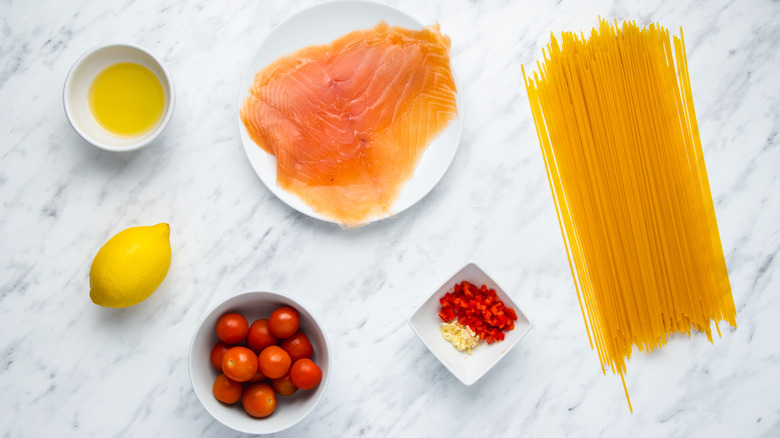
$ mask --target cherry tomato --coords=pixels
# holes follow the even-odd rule
[[[269,319],[258,319],[253,322],[249,328],[249,330],[246,341],[247,341],[247,346],[258,354],[268,346],[277,344],[278,340],[269,330]]]
[[[266,383],[260,382],[248,386],[244,391],[241,399],[245,411],[250,415],[257,418],[261,418],[269,416],[275,410],[277,402],[276,396],[272,388]]]
[[[288,338],[283,340],[280,345],[290,356],[293,363],[299,359],[304,358],[310,358],[313,354],[313,348],[306,335],[298,330],[295,334]]]
[[[229,313],[222,316],[218,321],[216,327],[217,336],[222,342],[235,345],[241,343],[246,337],[249,329],[249,325],[246,319],[242,315],[235,313]]]
[[[276,379],[281,377],[288,373],[292,362],[290,356],[285,350],[278,346],[273,345],[264,349],[260,354],[258,360],[260,370],[264,375],[270,379]]]
[[[271,379],[270,383],[276,393],[282,396],[288,396],[294,394],[299,389],[291,382],[289,373],[278,379]]]
[[[232,380],[224,374],[220,374],[213,383],[213,392],[216,398],[223,403],[232,404],[236,403],[241,398],[243,390],[243,384]]]
[[[248,382],[253,383],[265,380],[266,378],[258,368],[258,369],[254,376],[248,380]]]
[[[237,346],[229,349],[225,354],[222,361],[222,370],[227,377],[237,382],[245,382],[251,379],[256,373],[258,369],[258,358],[253,351],[245,347]]]
[[[307,358],[303,358],[295,362],[290,369],[290,377],[293,384],[299,388],[305,390],[311,389],[317,386],[320,382],[322,378],[322,374],[321,370],[314,362]]]
[[[217,371],[222,372],[222,359],[224,354],[232,347],[222,342],[218,342],[213,348],[210,355],[210,359],[212,364]]]
[[[269,318],[269,328],[272,334],[278,338],[283,339],[290,337],[298,330],[300,322],[298,312],[294,309],[288,306],[282,306],[273,311]]]

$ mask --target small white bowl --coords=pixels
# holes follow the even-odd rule
[[[311,313],[299,302],[289,297],[269,292],[247,292],[232,297],[224,301],[208,312],[198,325],[192,339],[189,352],[189,370],[191,382],[196,396],[207,411],[217,420],[226,426],[238,431],[251,434],[267,434],[279,432],[295,425],[312,412],[324,395],[330,375],[330,352],[327,338],[320,325]],[[312,360],[322,369],[322,380],[316,388],[309,390],[300,390],[290,396],[277,396],[277,409],[267,418],[253,418],[244,411],[240,401],[234,405],[227,405],[218,401],[213,394],[213,383],[219,374],[212,365],[210,359],[211,350],[218,341],[216,334],[216,322],[225,313],[235,312],[245,316],[250,324],[256,319],[269,317],[273,310],[283,305],[290,306],[298,311],[300,318],[300,330],[306,334],[314,350]]]
[[[147,146],[161,134],[167,125],[173,112],[175,96],[172,78],[162,63],[148,51],[140,47],[127,44],[111,44],[93,48],[81,56],[75,63],[68,74],[64,85],[63,98],[65,112],[69,122],[76,132],[84,139],[95,146],[108,151],[133,151]],[[165,104],[162,116],[154,128],[138,136],[118,136],[109,132],[99,125],[90,111],[88,100],[89,88],[96,76],[106,68],[119,62],[133,62],[149,68],[157,77],[162,85],[165,96]]]
[[[466,386],[472,385],[484,375],[510,351],[531,329],[532,323],[517,305],[496,282],[475,264],[471,262],[451,277],[418,308],[410,317],[408,322],[414,332],[445,367]],[[459,351],[441,336],[440,327],[442,321],[439,315],[441,308],[439,300],[447,292],[452,290],[454,285],[465,280],[477,286],[485,284],[489,288],[495,289],[498,297],[504,302],[505,306],[510,307],[516,311],[518,319],[513,330],[506,332],[504,341],[488,344],[483,341],[472,349],[472,355]]]

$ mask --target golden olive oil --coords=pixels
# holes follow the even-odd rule
[[[88,96],[91,112],[98,123],[105,129],[113,134],[120,136],[134,136],[142,134],[154,128],[162,116],[165,104],[165,95],[161,82],[151,70],[139,64],[127,62],[111,65],[98,74],[91,84]]]

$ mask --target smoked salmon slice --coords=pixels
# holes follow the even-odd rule
[[[450,39],[441,33],[438,24],[415,30],[390,26],[383,21],[373,28],[352,32],[324,45],[310,46],[278,59],[257,73],[247,96],[240,109],[240,115],[249,135],[262,149],[276,157],[277,184],[300,198],[315,211],[347,227],[363,224],[375,217],[388,213],[406,181],[410,179],[425,149],[458,115],[455,84],[449,61]]]

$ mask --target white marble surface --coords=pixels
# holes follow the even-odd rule
[[[396,218],[349,231],[298,214],[276,199],[255,176],[242,150],[237,129],[237,85],[258,43],[275,25],[313,1],[38,1],[0,1],[0,344],[0,436],[240,436],[211,418],[196,399],[186,369],[188,344],[195,325],[207,309],[242,290],[268,290],[296,295],[318,314],[333,344],[333,375],[323,402],[305,421],[277,436],[780,436],[780,341],[779,261],[780,171],[780,4],[775,1],[670,1],[653,7],[646,2],[543,2],[389,1],[424,22],[438,21],[453,40],[453,62],[463,85],[465,128],[461,146],[450,170],[429,197]],[[650,355],[636,354],[628,363],[627,381],[635,412],[629,414],[619,377],[601,374],[597,354],[590,350],[568,267],[519,68],[536,61],[551,32],[591,29],[599,17],[661,23],[676,34],[684,27],[693,92],[718,220],[738,314],[738,330],[722,325],[723,335],[710,344],[703,335],[675,336],[665,348]],[[81,140],[67,123],[60,100],[66,72],[81,53],[98,44],[114,41],[145,45],[166,62],[175,80],[179,100],[171,124],[157,144],[125,156],[98,150]],[[425,348],[406,324],[406,318],[441,281],[472,260],[492,274],[536,323],[532,332],[488,375],[471,387],[462,386]],[[88,298],[88,272],[92,257],[105,240],[123,228],[170,222],[174,258],[166,281],[150,299],[128,310],[110,310],[94,306]]]

